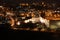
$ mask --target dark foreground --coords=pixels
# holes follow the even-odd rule
[[[14,39],[20,40],[24,40],[22,39],[27,40],[25,39],[30,40],[60,40],[60,33],[55,32],[57,33],[45,32],[39,32],[27,31],[16,31],[9,28],[9,25],[6,26],[6,24],[2,24],[4,25],[0,25],[0,33],[1,31],[4,35],[6,31],[7,34],[8,32],[7,36],[8,34],[8,38],[6,39],[10,40],[8,39],[12,40],[10,39],[16,40]],[[2,27],[1,28],[1,26],[2,26]]]

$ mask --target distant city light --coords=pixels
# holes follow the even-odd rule
[[[22,17],[22,19],[25,19],[25,17]]]
[[[19,25],[21,24],[19,20],[16,24]]]
[[[59,20],[60,21],[60,9],[59,9],[59,5],[58,4],[56,5],[56,3],[53,2],[53,3],[48,3],[48,2],[43,1],[39,3],[38,2],[36,3],[34,2],[30,4],[30,3],[20,3],[15,6],[13,3],[12,6],[9,6],[9,4],[8,5],[9,7],[3,5],[3,6],[0,6],[0,18],[2,16],[8,18],[5,20],[4,18],[1,18],[2,20],[0,20],[0,24],[3,24],[5,21],[6,23],[9,23],[12,28],[12,29],[19,29],[20,30],[21,29],[22,30],[46,31],[47,29],[55,30],[55,29],[60,28],[60,22],[55,23],[55,24],[54,23],[53,24],[51,23],[51,25],[50,25],[51,20],[55,20],[55,21]],[[4,20],[4,22],[2,23],[2,21]],[[30,25],[31,27],[29,27]],[[27,26],[28,26],[28,29]],[[8,20],[6,21],[6,20]],[[21,26],[19,27],[19,26]],[[57,7],[58,6],[58,7]],[[30,23],[30,24],[29,24]],[[53,25],[54,24],[54,25]],[[21,27],[21,28],[20,27]],[[49,30],[48,31],[49,31]]]
[[[26,20],[23,22],[27,23],[31,20]]]
[[[60,26],[60,22],[57,22],[57,25]]]
[[[52,29],[56,29],[58,27],[55,25],[51,25],[50,28]]]
[[[0,8],[3,8],[3,6],[0,6]]]

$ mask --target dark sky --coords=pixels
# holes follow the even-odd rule
[[[21,2],[30,2],[28,3],[33,2],[38,2],[42,1],[51,2],[58,2],[59,4],[60,0],[0,0],[1,3],[2,1],[5,2],[18,2],[16,3]]]
[[[3,3],[7,3],[4,5],[8,5],[6,4],[11,5],[15,5],[21,3],[31,3],[36,2],[40,3],[42,1],[50,3],[55,3],[60,4],[60,0],[0,0],[0,4],[2,5]]]

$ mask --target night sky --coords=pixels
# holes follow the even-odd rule
[[[16,3],[22,3],[20,2],[24,3],[23,2],[27,3],[28,1],[28,3],[35,2],[39,2],[43,1],[51,3],[53,2],[58,3],[60,3],[60,0],[0,0],[0,2],[2,2],[11,3],[9,2],[13,3],[11,2]]]
[[[38,3],[42,2],[42,1],[50,4],[51,3],[55,3],[59,5],[60,5],[60,0],[0,0],[0,5],[9,6],[14,6],[14,7],[20,4],[21,3],[27,3],[32,4],[33,2]]]

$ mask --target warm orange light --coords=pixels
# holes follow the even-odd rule
[[[42,28],[41,30],[42,32],[46,30],[47,29]]]
[[[14,26],[15,22],[13,18],[12,17],[8,17],[12,20],[10,22],[11,26]]]
[[[32,30],[37,31],[38,31],[38,28],[35,28]]]

